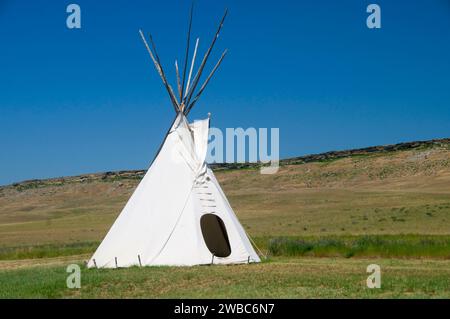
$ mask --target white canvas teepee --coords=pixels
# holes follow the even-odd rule
[[[175,96],[164,74],[152,40],[153,52],[149,47],[142,32],[141,35],[158,72],[162,79],[177,114],[154,161],[121,213],[88,263],[88,267],[108,268],[155,265],[169,265],[184,266],[204,264],[222,264],[259,262],[260,260],[219,185],[214,175],[205,162],[208,143],[209,119],[189,123],[186,116],[198,99],[223,58],[224,53],[209,76],[191,101],[207,59],[222,26],[226,12],[190,87],[190,76],[187,82],[186,91],[184,95],[178,78],[179,101]],[[196,45],[191,66],[191,75],[197,48]],[[188,32],[188,48],[190,35]],[[185,80],[183,71],[183,84]]]
[[[90,261],[88,267],[111,268],[138,265],[178,265],[219,264],[259,262],[260,260],[227,200],[214,175],[205,162],[207,148],[209,119],[188,123],[183,113],[179,113],[169,132],[159,153],[150,168]]]

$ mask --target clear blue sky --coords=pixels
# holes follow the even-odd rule
[[[212,113],[212,125],[218,127],[279,127],[281,157],[413,140],[450,137],[450,2],[446,0],[422,1],[365,1],[359,0],[333,1],[215,1],[197,0],[192,35],[201,37],[200,48],[203,53],[226,6],[230,11],[212,61],[216,60],[223,48],[229,48],[229,53],[204,95],[191,114],[190,118],[205,117],[208,111]],[[147,168],[174,114],[164,90],[138,35],[139,28],[152,32],[164,64],[173,81],[173,61],[183,58],[189,1],[75,1],[82,9],[82,30],[66,29],[66,7],[70,1],[0,1],[0,185],[22,180],[111,170]],[[382,29],[370,31],[366,26],[366,5],[378,2],[382,11]]]

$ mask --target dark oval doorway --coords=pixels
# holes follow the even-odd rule
[[[201,217],[200,221],[202,233],[206,245],[212,254],[217,257],[228,257],[231,253],[231,249],[227,233],[224,222],[221,218],[214,214],[206,214]]]

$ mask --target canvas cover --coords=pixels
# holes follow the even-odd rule
[[[151,166],[102,242],[88,263],[88,267],[108,268],[155,265],[165,265],[186,266],[204,264],[222,264],[256,262],[260,261],[249,240],[214,175],[205,162],[208,142],[209,119],[197,121],[189,124],[184,114],[180,111],[171,127],[160,150]],[[219,232],[227,235],[230,253],[225,257],[215,256],[210,247],[215,246],[226,250],[224,239],[214,235]],[[203,222],[207,213],[219,217],[218,222]]]

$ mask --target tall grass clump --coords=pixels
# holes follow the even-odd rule
[[[0,260],[32,259],[41,258],[49,258],[53,257],[77,255],[81,254],[90,253],[94,252],[99,243],[97,242],[74,242],[76,243],[58,244],[52,244],[29,246],[0,247]]]
[[[312,244],[300,239],[294,239],[281,237],[279,238],[275,238],[270,240],[269,245],[269,252],[273,255],[277,256],[281,255],[292,256],[303,255],[308,252],[312,250],[314,247]]]
[[[294,237],[282,237],[274,238],[269,241],[267,249],[272,256],[340,256],[349,258],[360,256],[372,257],[375,256],[382,257],[419,258],[423,257],[440,258],[450,259],[450,236],[436,236],[404,235],[368,235],[364,236],[347,236],[325,237],[310,237],[306,238]]]

